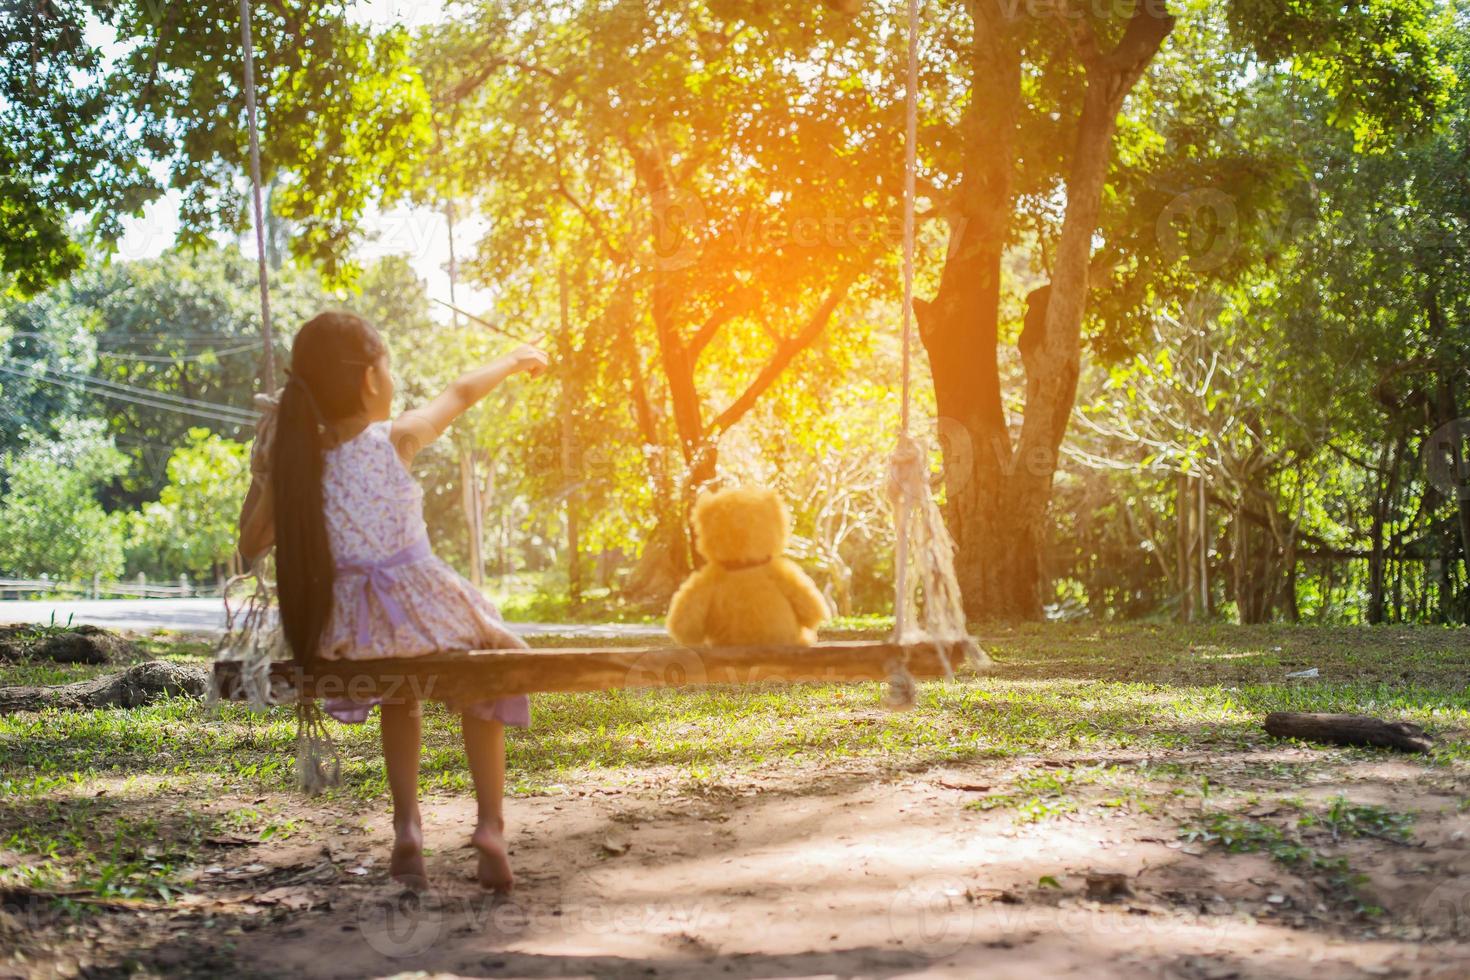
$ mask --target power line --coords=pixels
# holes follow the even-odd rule
[[[52,369],[50,374],[100,389],[99,393],[114,392],[133,398],[141,398],[159,403],[160,407],[197,408],[227,417],[237,417],[243,422],[253,422],[256,413],[226,404],[192,398],[116,382],[104,378]]]
[[[91,389],[84,382],[31,375],[0,365],[0,372],[29,380],[77,390],[94,397],[135,405],[177,415],[187,415],[228,426],[241,427],[252,424],[250,420],[200,409],[131,397],[118,392]]]
[[[133,397],[119,392],[93,389],[81,380],[36,375],[0,365],[0,373],[9,374],[22,379],[75,389],[89,395],[177,414],[185,414],[231,426],[242,426],[250,424],[250,420],[202,409]]]
[[[98,333],[81,332],[69,338],[36,331],[13,331],[3,335],[0,339],[25,338],[59,341],[84,337],[102,343],[116,341],[140,344],[158,344],[172,342],[197,345],[246,340],[246,335],[196,332],[186,333],[161,332],[157,333],[142,333],[127,331],[105,331]],[[251,341],[251,346],[263,347],[262,341]]]
[[[0,372],[22,379],[65,387],[78,388],[91,395],[178,414],[186,414],[226,424],[241,426],[253,424],[256,415],[228,405],[182,398],[131,386],[121,385],[84,375],[72,375],[62,372],[52,372],[43,366],[43,374],[38,374],[0,363]]]
[[[44,371],[54,376],[64,377],[126,393],[168,402],[183,406],[194,406],[253,418],[255,413],[250,411],[232,406],[121,383],[107,378],[54,368],[39,362],[31,362],[37,364]],[[18,364],[24,366],[25,362],[8,359],[12,365]]]
[[[205,401],[201,398],[190,398],[151,388],[143,388],[111,379],[51,366],[41,361],[28,361],[55,378],[64,378],[99,386],[158,401],[164,401],[181,406],[190,406],[243,416],[254,417],[253,411],[213,401]],[[13,366],[26,367],[26,360],[6,359]]]
[[[97,356],[111,359],[165,364],[202,361],[212,357],[223,357],[245,352],[256,352],[262,350],[261,344],[254,342],[235,347],[215,350],[194,354],[182,354],[173,356],[159,355],[131,354],[108,350],[97,350]]]

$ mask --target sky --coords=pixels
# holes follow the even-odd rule
[[[445,215],[417,207],[370,213],[364,224],[364,241],[354,254],[365,264],[390,253],[406,255],[421,278],[427,281],[429,297],[450,301],[450,277],[448,271],[450,243]],[[171,248],[177,235],[180,193],[171,191],[147,207],[142,217],[124,219],[124,236],[119,244],[118,259],[131,260],[154,257]],[[353,6],[353,17],[366,24],[386,26],[396,23],[411,28],[435,23],[451,13],[444,0],[361,0]],[[454,242],[459,260],[472,253],[486,223],[462,216],[456,219]],[[479,313],[491,303],[492,293],[484,289],[473,289],[461,281],[456,289],[459,306]],[[255,255],[253,231],[247,231],[238,242],[247,255]],[[451,315],[446,308],[434,303],[433,316],[445,321]],[[228,242],[231,236],[221,235],[219,241]]]
[[[448,302],[451,297],[449,272],[450,242],[445,215],[424,208],[399,208],[384,212],[374,211],[364,221],[364,241],[353,253],[364,265],[388,254],[406,255],[427,286],[429,297]],[[178,228],[179,193],[172,190],[146,207],[143,217],[126,219],[116,259],[132,260],[155,257],[173,246]],[[486,223],[478,219],[461,217],[456,220],[454,243],[459,262],[472,253]],[[458,305],[472,313],[482,313],[492,302],[493,292],[468,286],[461,277],[455,291]],[[237,241],[247,256],[255,257],[254,230],[247,230]],[[432,314],[439,320],[449,320],[450,312],[436,303]],[[215,236],[222,244],[233,239],[227,233]]]

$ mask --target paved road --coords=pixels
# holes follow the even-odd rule
[[[151,631],[157,629],[170,629],[218,633],[223,631],[225,623],[224,605],[221,599],[198,598],[182,599],[128,599],[57,601],[41,600],[0,600],[0,623],[47,623],[53,620],[57,623],[91,624],[117,630]],[[580,624],[512,623],[511,627],[521,634],[553,633],[586,636],[663,636],[662,627],[624,624],[587,625]]]

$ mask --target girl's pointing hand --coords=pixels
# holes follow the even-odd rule
[[[512,352],[511,357],[515,365],[514,371],[527,373],[530,377],[537,377],[546,371],[549,363],[548,355],[542,350],[531,344],[526,344]]]

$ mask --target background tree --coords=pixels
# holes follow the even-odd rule
[[[848,33],[845,21],[816,7],[774,11],[721,4],[560,4],[482,3],[476,20],[445,28],[432,47],[444,88],[435,91],[472,136],[458,142],[467,170],[484,173],[482,208],[492,227],[473,270],[483,281],[505,283],[549,246],[563,257],[541,266],[576,271],[575,281],[596,284],[589,302],[573,301],[583,323],[608,337],[573,341],[573,347],[617,356],[661,513],[643,585],[667,592],[689,564],[685,516],[695,491],[717,475],[719,442],[826,328],[857,277],[870,270],[886,245],[871,213],[873,173],[892,169],[898,145],[882,126],[861,77],[873,49]]]
[[[41,5],[7,4],[0,8],[0,104],[0,166],[0,268],[8,291],[30,293],[80,267],[84,245],[106,250],[119,238],[124,215],[138,215],[168,187],[182,194],[181,233],[184,243],[199,246],[213,228],[242,228],[246,219],[237,181],[246,152],[239,7],[235,2],[161,3],[151,0],[55,0]],[[293,222],[292,252],[320,267],[328,277],[349,276],[355,269],[349,249],[372,202],[397,200],[414,187],[430,137],[424,89],[408,56],[408,34],[400,28],[374,32],[348,18],[350,3],[339,0],[257,4],[253,20],[260,102],[264,108],[262,157],[273,209]],[[78,235],[68,223],[74,213],[86,219]]]
[[[1462,621],[1470,614],[1470,570],[1462,565],[1470,544],[1470,507],[1451,475],[1464,473],[1466,433],[1453,427],[1463,410],[1470,337],[1470,192],[1463,165],[1470,148],[1470,94],[1464,82],[1470,63],[1463,12],[1448,7],[1442,18],[1445,59],[1461,78],[1429,138],[1401,143],[1370,155],[1361,154],[1341,135],[1314,143],[1314,171],[1319,174],[1302,233],[1294,242],[1296,267],[1303,275],[1283,282],[1284,338],[1293,358],[1309,357],[1328,342],[1342,354],[1330,393],[1341,451],[1364,476],[1369,518],[1360,546],[1369,554],[1368,619],[1374,623],[1393,617],[1391,564],[1413,550],[1419,568],[1434,564],[1447,615]],[[1435,432],[1451,438],[1442,447],[1431,437]]]
[[[167,464],[168,481],[157,500],[145,504],[131,522],[128,538],[130,567],[170,576],[182,571],[207,582],[217,581],[237,571],[238,518],[249,481],[249,449],[245,444],[228,440],[201,427],[189,431],[187,443],[174,451]]]
[[[965,112],[956,120],[939,111],[926,128],[928,199],[948,219],[950,238],[938,293],[919,307],[921,332],[933,367],[939,413],[957,424],[947,444],[948,518],[959,547],[958,570],[971,615],[1036,617],[1042,609],[1040,550],[1058,454],[1075,398],[1089,290],[1140,238],[1106,236],[1097,250],[1105,198],[1129,185],[1110,179],[1123,106],[1174,27],[1176,17],[1159,3],[1139,1],[1119,17],[1110,9],[1063,3],[1036,7],[979,1],[965,4],[970,28],[944,31],[940,64],[964,66]],[[1443,78],[1427,34],[1431,5],[1419,0],[1379,0],[1346,9],[1327,3],[1238,2],[1229,7],[1230,40],[1263,75],[1292,70],[1335,100],[1337,121],[1365,145],[1384,141],[1394,126],[1420,126],[1435,111]],[[1013,432],[1001,384],[1003,263],[1026,229],[1036,236],[1038,273],[1045,284],[1028,295],[1024,328],[1015,339],[1026,381],[1020,431]],[[1132,146],[1149,132],[1125,126],[1121,165],[1134,164]],[[1172,8],[1181,16],[1202,16],[1200,6]],[[1210,134],[1201,132],[1187,146],[1203,146]]]
[[[46,420],[70,413],[105,419],[116,444],[133,461],[124,478],[104,492],[108,507],[133,508],[156,498],[168,479],[166,468],[174,449],[187,443],[190,430],[201,425],[228,438],[248,439],[252,424],[246,420],[262,359],[254,265],[234,247],[168,252],[158,258],[97,265],[36,299],[0,304],[0,400],[26,425],[45,432]],[[284,350],[295,327],[332,300],[315,274],[287,268],[278,273],[273,304]]]
[[[120,515],[106,513],[97,497],[97,490],[125,472],[127,461],[111,444],[100,421],[72,419],[57,423],[57,437],[50,442],[37,438],[22,452],[7,454],[0,462],[4,483],[0,509],[0,575],[32,579],[45,575],[57,580],[84,581],[95,575],[115,578],[123,570],[123,540]]]

